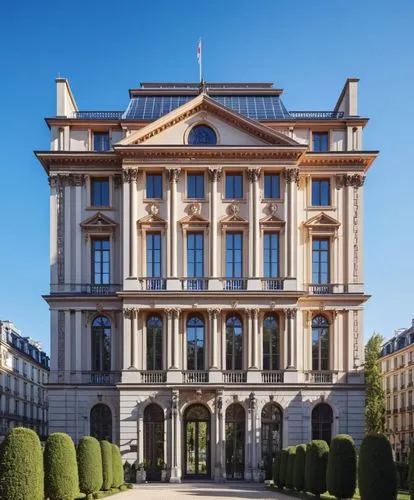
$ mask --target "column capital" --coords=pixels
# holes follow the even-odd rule
[[[165,308],[165,312],[167,316],[167,317],[169,320],[172,316],[174,310],[171,308]]]
[[[136,181],[138,174],[138,169],[130,168],[123,170],[123,182],[126,183],[126,182],[130,184],[131,183],[134,181]]]
[[[166,171],[167,178],[170,183],[177,183],[181,172],[181,169],[179,168],[167,168]]]
[[[129,319],[133,319],[138,317],[139,312],[139,308],[136,308],[133,307],[129,308],[124,308],[123,311],[125,317]]]
[[[208,170],[208,176],[211,183],[216,182],[220,180],[222,175],[222,169],[218,167],[210,167]]]
[[[287,168],[283,171],[283,175],[285,180],[288,184],[295,182],[298,186],[299,182],[299,168]]]
[[[284,311],[285,315],[287,318],[288,319],[294,319],[296,317],[297,309],[295,308],[285,308]]]
[[[245,308],[245,312],[250,319],[252,315],[252,309],[250,308]]]
[[[178,319],[180,316],[181,312],[181,308],[174,308],[173,310],[175,314],[175,317]]]
[[[208,313],[211,318],[216,319],[218,315],[221,311],[221,309],[219,308],[208,308]]]
[[[365,180],[365,176],[360,174],[346,174],[348,175],[344,175],[344,184],[346,187],[350,186],[355,188],[359,188],[363,186]]]
[[[256,319],[258,318],[260,311],[260,309],[258,308],[253,308],[252,310],[253,318]]]
[[[250,182],[253,183],[258,181],[260,177],[261,173],[261,168],[255,167],[257,168],[248,168],[247,171],[247,176]]]

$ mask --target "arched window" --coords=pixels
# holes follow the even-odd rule
[[[94,437],[99,440],[103,440],[112,441],[112,414],[110,409],[106,404],[99,403],[92,408],[90,414],[90,435]]]
[[[226,325],[226,370],[242,370],[243,343],[242,338],[243,329],[241,320],[237,315],[232,315],[227,318]]]
[[[281,449],[282,443],[282,412],[278,405],[274,403],[267,403],[262,410],[261,419],[262,427],[261,431],[262,439],[262,458],[266,473],[266,479],[272,479],[272,461],[275,453]]]
[[[263,325],[263,370],[280,370],[280,354],[279,331],[279,321],[277,315],[267,315],[264,320]]]
[[[97,316],[92,323],[92,370],[96,372],[111,372],[111,322],[106,316]]]
[[[331,408],[328,404],[324,403],[320,403],[315,406],[312,412],[312,440],[316,439],[325,440],[329,445],[332,437],[333,413]]]
[[[188,138],[188,145],[215,145],[217,142],[217,136],[215,132],[212,128],[204,124],[200,124],[193,127],[190,132]]]
[[[312,324],[312,370],[319,371],[329,369],[329,324],[327,319],[321,315],[313,317]]]
[[[198,316],[191,316],[187,321],[187,370],[204,370],[204,320]]]
[[[147,370],[163,370],[163,363],[162,354],[163,348],[162,344],[163,336],[163,323],[161,318],[157,315],[153,315],[148,318],[146,323],[147,349]]]

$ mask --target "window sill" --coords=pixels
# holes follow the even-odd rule
[[[309,211],[313,211],[330,210],[335,211],[338,209],[334,206],[330,205],[325,205],[315,206],[311,205],[313,206],[308,206],[307,209]]]
[[[222,202],[229,203],[247,203],[247,199],[245,198],[222,198]]]
[[[115,207],[109,206],[90,206],[85,208],[86,211],[114,211],[115,209]]]
[[[187,197],[183,199],[183,202],[188,203],[208,203],[209,201],[206,197],[200,198],[189,198]]]
[[[261,202],[264,203],[284,203],[284,198],[262,198]]]
[[[165,198],[144,198],[143,201],[145,203],[161,203],[165,201]]]

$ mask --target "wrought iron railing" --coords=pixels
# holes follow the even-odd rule
[[[317,295],[332,294],[334,289],[334,285],[332,284],[311,284],[308,286],[308,290],[310,294]]]
[[[326,384],[334,383],[333,382],[333,378],[334,372],[328,371],[312,371],[307,373],[307,381],[311,383]]]
[[[235,291],[246,290],[247,288],[247,282],[248,280],[244,278],[227,278],[223,279],[223,289],[227,291]]]
[[[185,290],[195,291],[204,290],[208,290],[208,279],[204,278],[185,278],[181,280],[182,284],[182,289]]]
[[[223,382],[226,383],[245,383],[247,379],[247,373],[244,371],[224,371],[223,374]]]
[[[113,119],[117,120],[122,119],[123,111],[75,111],[74,114],[74,118],[79,119]]]
[[[141,280],[142,289],[148,291],[162,291],[166,289],[166,279],[162,278],[141,278],[140,282]]]
[[[283,371],[262,371],[262,382],[268,384],[272,384],[283,383],[284,379],[284,375]]]
[[[290,117],[297,119],[339,119],[344,117],[344,112],[332,111],[289,111]]]
[[[208,372],[206,371],[193,370],[189,370],[187,371],[183,371],[183,383],[187,384],[202,383],[208,383],[209,379]]]

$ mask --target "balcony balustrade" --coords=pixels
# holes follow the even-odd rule
[[[344,112],[332,111],[289,111],[290,116],[295,119],[304,119],[302,120],[311,119],[311,120],[318,119],[340,119],[344,117]]]
[[[245,383],[247,379],[247,372],[245,371],[225,371],[222,373],[223,377],[223,382],[226,383],[232,384]]]
[[[206,278],[183,278],[185,279],[181,279],[182,287],[183,290],[195,291],[199,291],[208,290],[209,280]]]
[[[268,291],[282,291],[284,288],[284,280],[281,278],[262,278],[262,289]]]
[[[64,284],[51,284],[50,288],[51,294],[78,295],[89,295],[106,296],[117,295],[115,294],[123,288],[120,284],[96,284],[88,283],[84,284],[74,283]]]
[[[141,278],[140,281],[142,290],[149,291],[162,291],[166,290],[166,279],[164,278]]]
[[[262,383],[271,384],[276,384],[283,383],[284,379],[284,375],[283,371],[262,371],[261,375],[262,381]]]
[[[118,120],[122,119],[123,111],[75,111],[73,118],[78,119],[85,119],[89,120],[90,119],[103,120],[107,119],[108,120]]]
[[[121,373],[116,371],[107,372],[85,371],[52,371],[50,374],[50,379],[49,383],[67,383],[71,384],[100,385],[115,385],[121,381]]]
[[[165,383],[166,381],[166,371],[141,371],[140,373],[141,383],[146,384],[156,384]]]
[[[306,380],[308,383],[323,384],[330,384],[334,382],[334,378],[335,372],[331,371],[312,371],[306,373]]]
[[[192,384],[197,383],[195,384],[204,383],[208,383],[209,379],[209,375],[207,371],[190,370],[188,371],[183,371],[183,383],[186,384]]]
[[[247,288],[247,284],[248,280],[243,278],[227,278],[222,280],[223,286],[223,290],[230,291],[237,291],[246,290]]]

